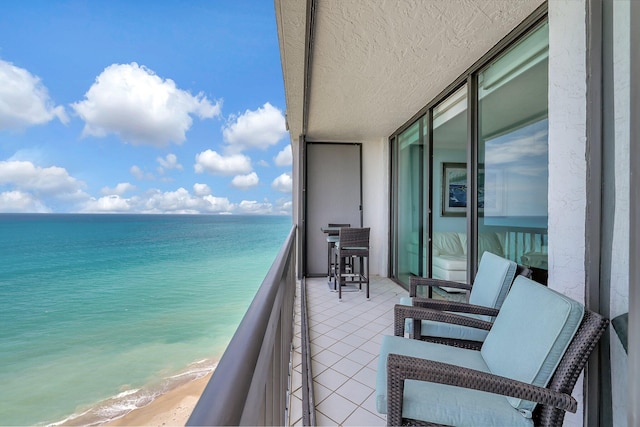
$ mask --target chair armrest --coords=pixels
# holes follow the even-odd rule
[[[516,276],[521,275],[527,278],[532,279],[533,273],[533,271],[527,267],[523,265],[517,264],[516,271]]]
[[[405,380],[409,379],[450,385],[518,398],[552,406],[573,413],[577,412],[577,402],[572,396],[545,388],[484,372],[435,361],[394,354],[389,354],[387,362],[387,425],[401,425],[404,384]]]
[[[498,315],[499,310],[494,308],[476,305],[460,302],[441,300],[436,300],[428,298],[412,297],[412,306],[427,308],[434,310],[475,314],[491,316],[494,317]]]
[[[413,336],[420,338],[420,334],[421,320],[429,320],[453,324],[487,330],[491,330],[492,323],[470,317],[447,312],[428,309],[420,307],[397,304],[394,308],[394,336],[404,336],[404,331],[405,319],[410,318],[414,320]]]
[[[468,290],[470,291],[473,287],[469,284],[451,281],[439,279],[418,277],[416,276],[410,276],[410,296],[413,297],[417,295],[417,287],[420,286],[430,286],[428,287],[437,286],[442,287],[442,286],[461,289]]]

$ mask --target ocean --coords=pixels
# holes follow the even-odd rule
[[[98,424],[116,418],[150,401],[167,390],[212,372],[291,229],[291,218],[274,216],[133,215],[0,214],[0,425],[38,425],[55,424],[82,416],[82,423]]]

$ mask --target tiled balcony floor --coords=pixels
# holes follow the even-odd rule
[[[326,278],[306,278],[311,347],[312,371],[314,383],[316,425],[373,426],[382,426],[386,424],[385,416],[377,413],[375,405],[375,382],[379,349],[383,335],[393,335],[393,306],[399,302],[400,297],[408,295],[407,291],[387,278],[372,276],[370,286],[371,298],[367,301],[365,292],[342,292],[342,302],[338,302],[338,294],[329,290]],[[295,407],[301,400],[300,380],[294,377],[290,424],[303,425],[300,416],[301,410]],[[298,374],[301,370],[299,355],[294,354],[294,369]],[[295,347],[299,348],[298,333],[299,327],[297,322]]]

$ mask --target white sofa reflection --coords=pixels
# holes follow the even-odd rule
[[[508,259],[512,259],[521,264],[533,269],[548,270],[547,259],[548,255],[546,229],[542,233],[537,229],[512,229],[503,231],[487,231],[479,233],[478,242],[478,255],[480,256],[486,251],[490,252]],[[465,283],[467,274],[467,237],[465,232],[448,232],[434,231],[433,236],[432,248],[433,252],[431,277],[441,279]],[[413,233],[407,247],[410,274],[419,275],[418,234]],[[423,254],[427,253],[427,247],[425,243]],[[423,262],[426,264],[426,254]]]
[[[466,283],[467,257],[467,242],[466,233],[456,232],[434,232],[432,244],[433,255],[432,262],[432,277],[435,278]],[[504,247],[504,233],[494,232],[482,233],[479,237],[479,255],[487,251],[506,258]],[[408,251],[409,253],[411,274],[418,275],[418,253],[417,233],[409,245]]]

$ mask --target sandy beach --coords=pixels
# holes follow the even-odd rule
[[[184,426],[211,376],[211,374],[182,385],[158,397],[148,405],[133,411],[123,417],[106,424],[109,426]]]

